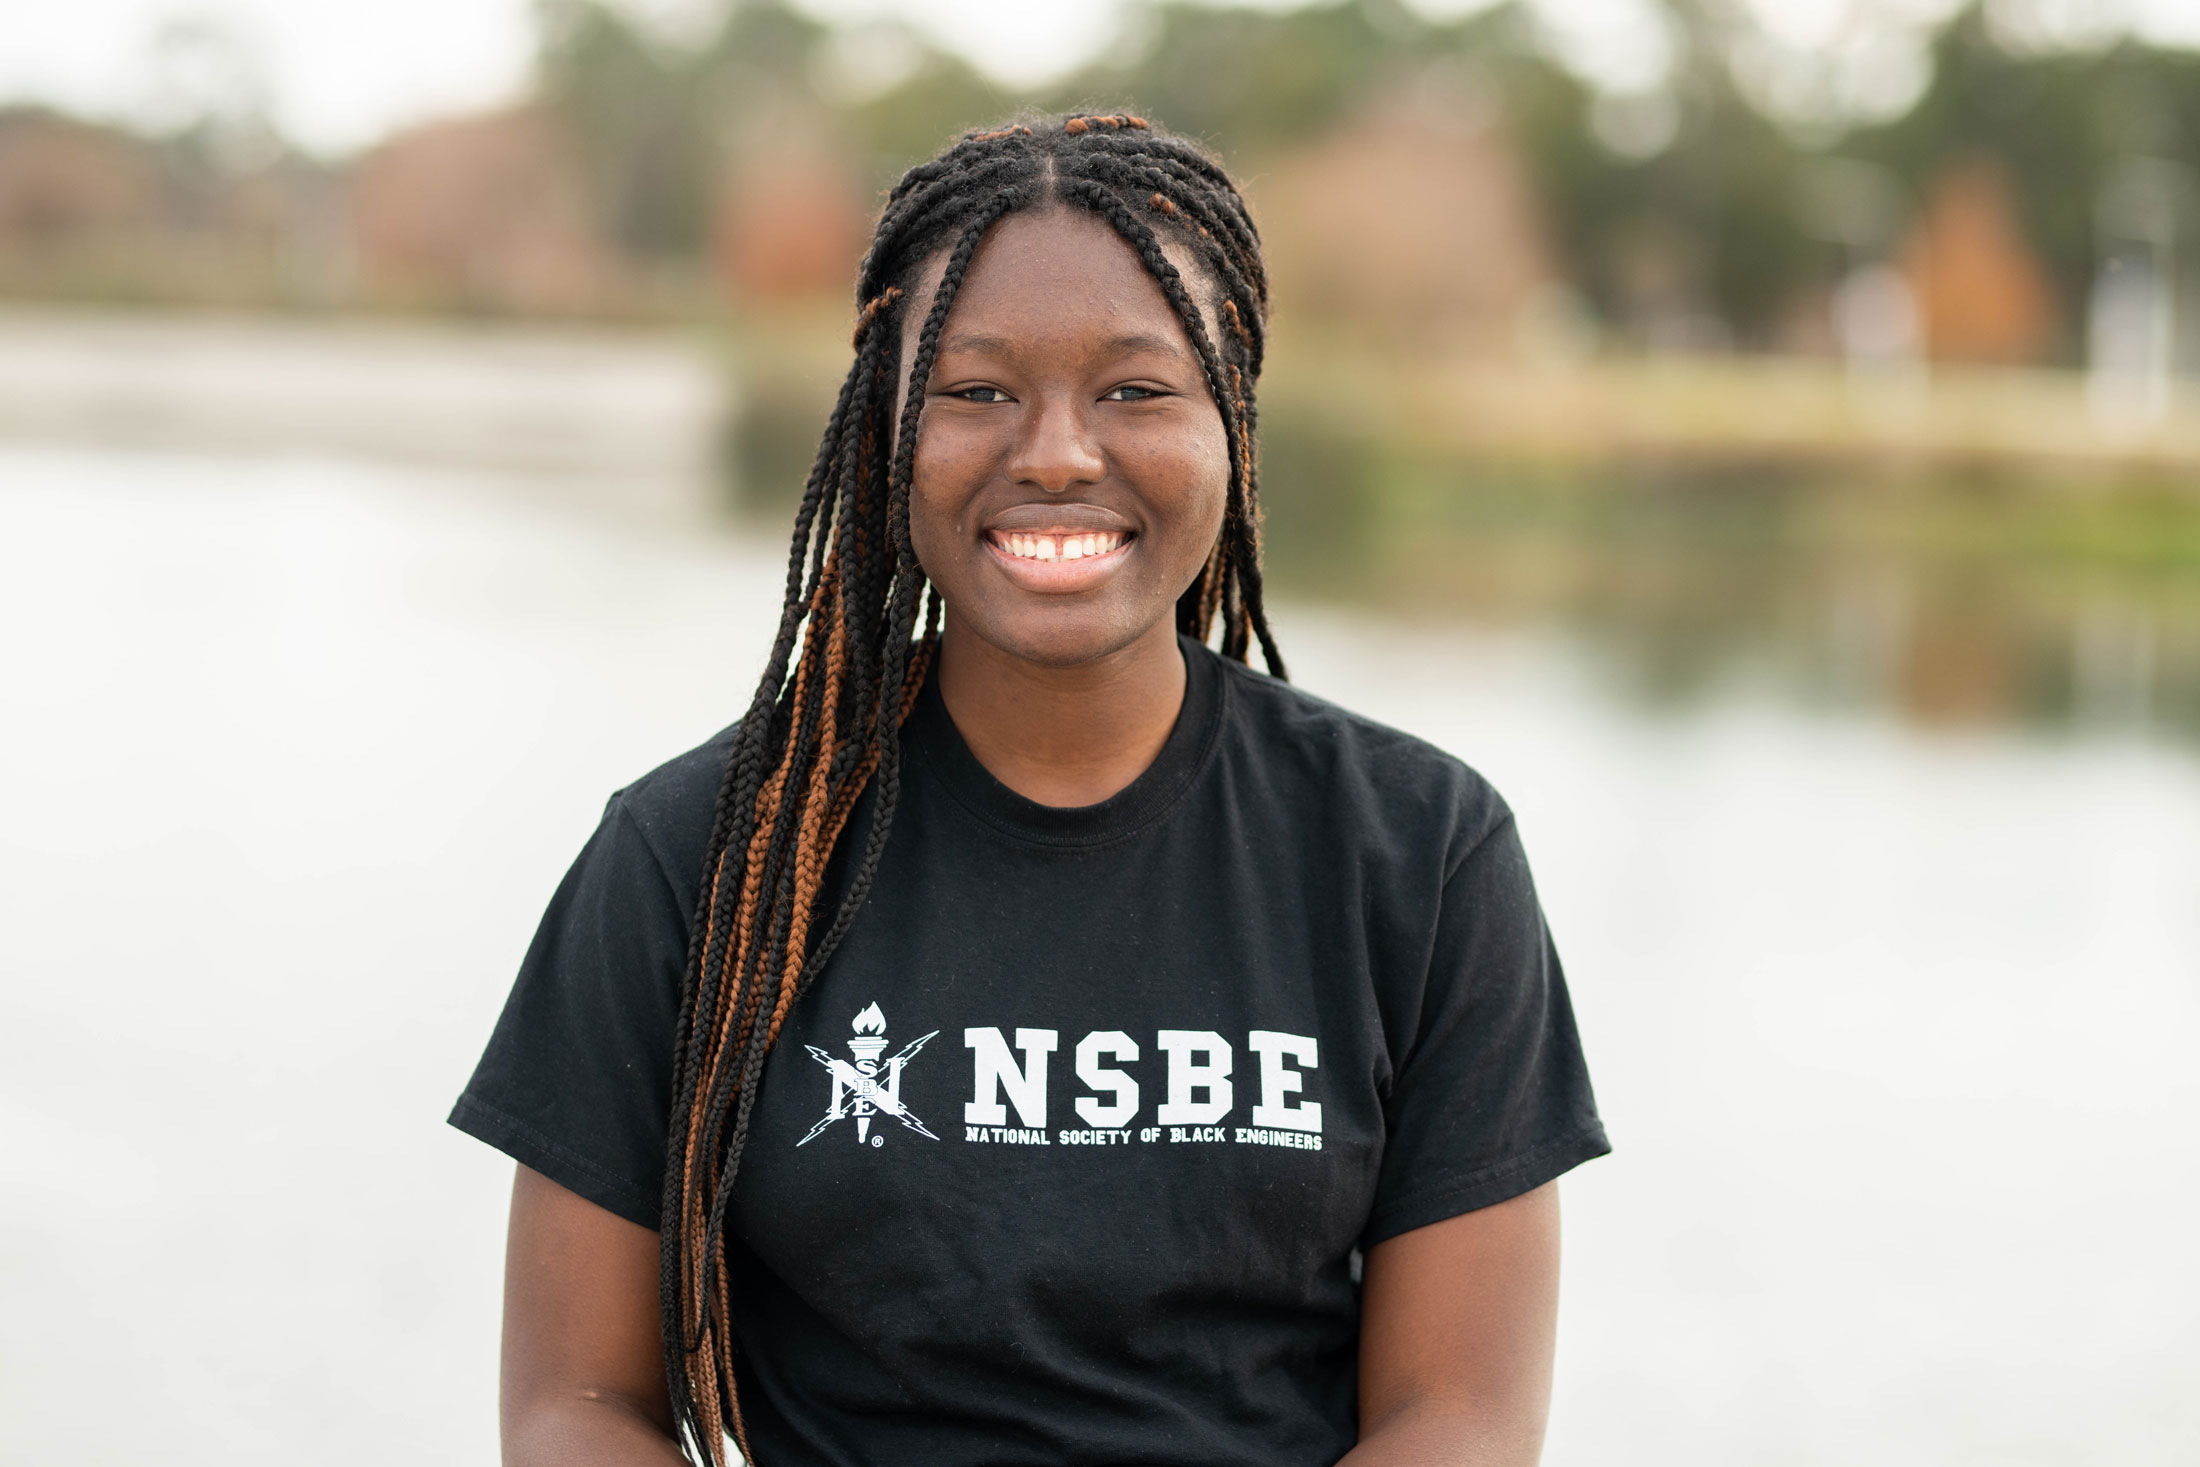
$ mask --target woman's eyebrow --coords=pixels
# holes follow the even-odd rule
[[[1105,344],[1109,351],[1121,354],[1141,352],[1151,352],[1180,357],[1187,355],[1180,343],[1167,337],[1146,333],[1137,333],[1112,338]]]
[[[1188,355],[1180,343],[1165,336],[1149,333],[1133,333],[1109,338],[1101,345],[1104,351],[1113,355],[1125,355],[1140,352],[1152,352],[1179,357]],[[1015,345],[1009,338],[987,333],[959,332],[944,340],[938,349],[941,353],[964,352],[997,356],[1012,355]]]
[[[1000,336],[978,333],[960,332],[942,341],[938,349],[941,353],[963,351],[995,355],[1006,355],[1013,349],[1009,339]]]

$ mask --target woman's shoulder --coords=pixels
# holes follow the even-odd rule
[[[1455,862],[1512,816],[1496,788],[1475,767],[1431,742],[1237,662],[1215,656],[1230,689],[1231,726],[1239,754],[1266,779],[1299,784],[1298,796],[1312,805],[1398,833],[1414,831],[1444,842]]]
[[[607,826],[620,826],[642,842],[668,879],[684,891],[695,884],[709,839],[717,798],[731,755],[738,723],[720,730],[708,740],[668,760],[613,793],[605,806],[604,821]]]

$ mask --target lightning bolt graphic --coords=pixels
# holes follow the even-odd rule
[[[865,1100],[882,1112],[892,1116],[907,1128],[930,1139],[939,1139],[907,1107],[846,1061],[836,1058],[814,1045],[805,1045],[807,1052],[838,1079],[847,1090]],[[933,1031],[909,1043],[886,1063],[887,1070],[914,1057],[940,1031]],[[796,1145],[801,1146],[813,1139],[844,1114],[839,1111],[828,1111]]]

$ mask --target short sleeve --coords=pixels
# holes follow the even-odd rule
[[[1514,822],[1506,813],[1461,862],[1444,885],[1419,1017],[1386,1103],[1386,1146],[1364,1245],[1519,1195],[1610,1149],[1598,1115],[1560,962],[1544,921]]]
[[[674,1044],[689,915],[675,883],[621,797],[613,797],[600,825],[555,891],[484,1053],[449,1118],[451,1124],[623,1218],[651,1228],[658,1226]]]

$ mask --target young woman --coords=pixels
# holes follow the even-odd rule
[[[969,135],[896,186],[861,272],[854,358],[797,514],[783,622],[755,698],[736,726],[620,792],[553,901],[454,1123],[518,1159],[507,1262],[502,1417],[508,1464],[728,1462],[799,1464],[1531,1464],[1539,1454],[1554,1341],[1558,1174],[1606,1150],[1560,974],[1508,810],[1478,775],[1431,747],[1291,689],[1262,612],[1252,407],[1268,299],[1256,232],[1234,187],[1210,155],[1131,116],[1070,116]]]

